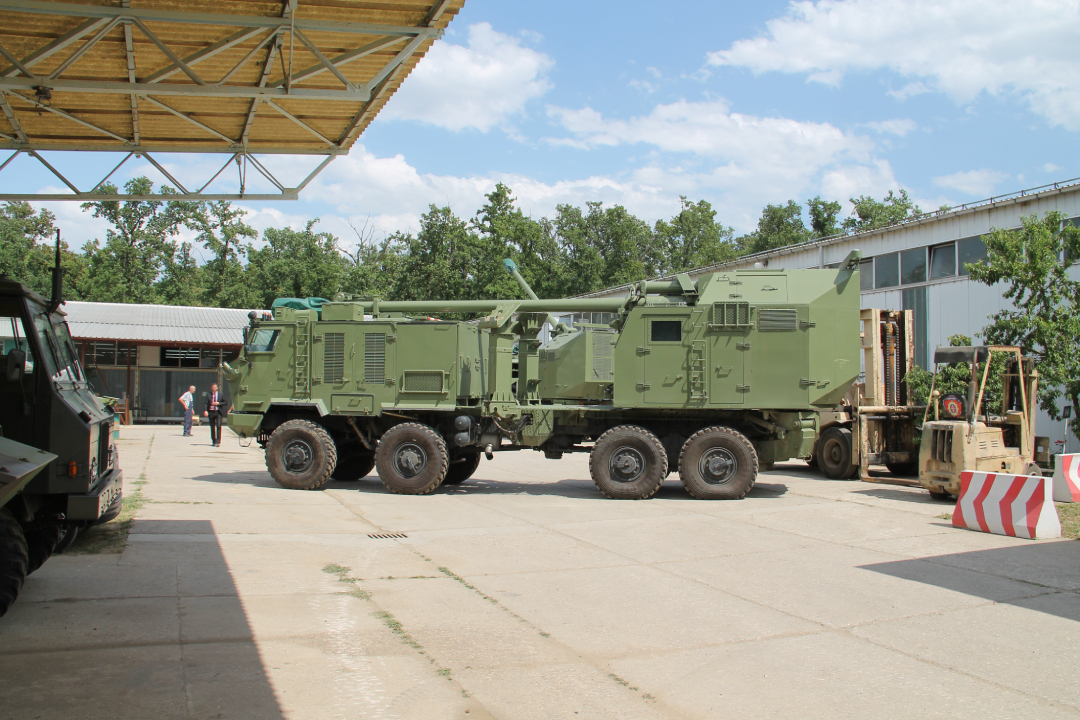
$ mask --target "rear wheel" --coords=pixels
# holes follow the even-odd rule
[[[823,432],[817,446],[816,455],[819,467],[826,476],[833,479],[848,479],[855,473],[856,467],[852,465],[852,434],[849,429],[840,427],[830,427]]]
[[[356,481],[370,474],[375,465],[374,455],[364,454],[362,455],[350,455],[339,457],[336,465],[331,475],[332,479],[340,481]]]
[[[451,460],[443,483],[449,485],[456,485],[461,483],[468,479],[474,474],[480,463],[480,452],[467,454]]]
[[[444,439],[430,427],[417,423],[402,423],[391,428],[381,437],[376,451],[375,462],[381,480],[390,491],[397,494],[420,495],[432,492],[442,483],[447,473],[448,463],[448,453]]]
[[[18,595],[27,575],[28,557],[27,543],[20,525],[7,509],[0,508],[0,617],[5,614]]]
[[[282,424],[275,429],[266,445],[266,462],[269,472],[278,484],[289,489],[302,489],[313,490],[322,487],[329,479],[336,465],[337,457],[336,446],[326,430],[313,422],[302,420],[291,420]]]
[[[63,534],[61,527],[56,522],[43,522],[31,524],[22,529],[27,547],[27,565],[26,574],[28,575],[40,568],[53,553]]]
[[[613,499],[646,499],[652,497],[659,489],[668,473],[667,456],[661,443],[653,433],[639,426],[618,426],[602,434],[596,442],[590,456],[590,472],[595,484],[602,493]]]
[[[754,487],[758,470],[758,459],[754,447],[742,433],[728,427],[716,426],[698,431],[687,440],[681,451],[679,463],[680,480],[689,494],[698,499],[709,500],[741,499]]]

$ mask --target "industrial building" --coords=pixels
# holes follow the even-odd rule
[[[960,333],[976,340],[992,314],[1011,306],[1003,296],[1003,287],[990,287],[970,280],[963,266],[985,257],[986,250],[981,237],[996,228],[1005,229],[1020,228],[1022,217],[1057,211],[1063,213],[1069,222],[1080,226],[1080,178],[979,201],[928,214],[902,223],[857,234],[837,236],[745,256],[731,262],[690,270],[692,279],[711,272],[761,267],[783,269],[836,267],[853,249],[861,250],[861,307],[913,311],[917,364],[932,369],[932,351],[935,346],[948,344],[948,337]],[[1054,453],[1063,446],[1053,444],[1065,437],[1065,422],[1052,421],[1041,409],[1037,422],[1038,434],[1049,436]],[[584,297],[601,297],[626,294],[628,287],[619,285]],[[1080,452],[1076,438],[1067,446],[1070,452]],[[1080,280],[1080,266],[1071,268],[1072,277]]]
[[[243,329],[249,323],[248,310],[215,308],[69,301],[63,307],[82,364],[92,388],[97,394],[122,399],[121,408],[126,422],[179,421],[184,413],[177,398],[192,384],[196,387],[196,407],[213,382],[222,385],[220,364],[238,358],[243,340]]]

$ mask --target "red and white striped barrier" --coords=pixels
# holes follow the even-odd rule
[[[1002,535],[1034,539],[1057,538],[1061,536],[1061,525],[1051,493],[1051,478],[966,471],[961,474],[961,490],[951,523],[957,527]]]
[[[1053,481],[1053,498],[1055,502],[1080,503],[1080,454],[1058,454],[1056,460]]]

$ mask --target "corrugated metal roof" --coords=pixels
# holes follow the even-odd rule
[[[75,339],[110,339],[130,341],[195,344],[242,345],[242,329],[248,325],[249,310],[199,307],[69,301],[63,307],[72,334]]]

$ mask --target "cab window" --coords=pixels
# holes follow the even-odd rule
[[[24,351],[26,355],[24,371],[28,374],[33,373],[34,367],[34,358],[21,319],[8,315],[0,314],[0,343],[2,343],[2,353],[6,357],[11,350],[16,349]]]
[[[248,340],[245,348],[247,352],[271,352],[274,348],[280,332],[279,330],[263,329],[257,329],[250,333]]]

